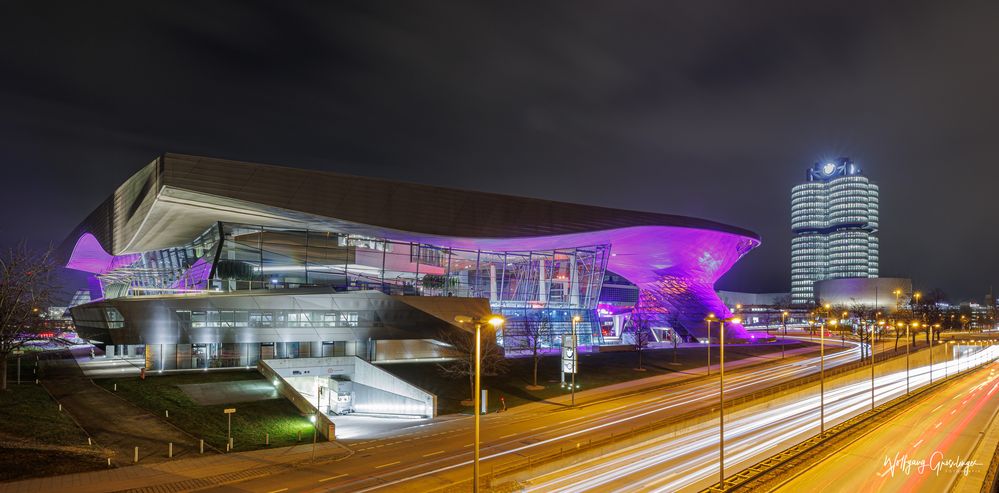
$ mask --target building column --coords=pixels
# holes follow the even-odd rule
[[[543,257],[539,259],[539,301],[543,304],[547,304],[548,292],[546,288],[546,279],[545,275],[546,265],[545,258]]]
[[[490,264],[489,269],[489,299],[491,304],[497,303],[498,299],[497,287],[496,274],[496,269],[495,264]]]
[[[576,252],[574,252],[570,258],[570,271],[569,275],[570,291],[570,307],[577,308],[580,304],[580,291],[577,268],[577,261]]]

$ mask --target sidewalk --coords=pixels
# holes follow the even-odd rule
[[[153,464],[145,464],[96,472],[65,475],[0,484],[0,493],[45,493],[63,490],[75,493],[140,492],[187,491],[257,477],[312,464],[312,444],[288,447],[209,456],[201,458],[181,459]],[[316,461],[328,461],[347,457],[352,454],[335,442],[321,442],[316,445]]]
[[[45,362],[42,384],[89,435],[96,445],[113,451],[112,461],[117,465],[126,465],[133,462],[134,447],[139,447],[139,458],[141,463],[168,461],[168,443],[173,443],[174,458],[198,453],[199,444],[197,440],[155,416],[93,384],[90,379],[84,376],[77,363],[75,358],[90,358],[89,348],[76,348],[69,350],[73,357]]]

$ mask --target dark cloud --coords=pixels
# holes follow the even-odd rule
[[[162,151],[187,152],[620,207],[701,216],[753,229],[764,235],[764,245],[744,259],[721,283],[724,288],[765,291],[789,289],[789,191],[814,160],[841,155],[853,156],[881,187],[881,274],[913,276],[920,287],[940,287],[957,297],[981,296],[999,274],[994,252],[999,241],[992,188],[999,180],[992,149],[999,126],[999,67],[994,54],[999,42],[996,2],[581,2],[498,4],[463,2],[212,3],[50,3],[27,1],[0,4],[0,165],[4,169],[2,240],[59,241],[122,180]]]

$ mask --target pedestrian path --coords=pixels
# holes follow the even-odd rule
[[[133,466],[102,471],[41,478],[0,484],[0,493],[47,493],[57,491],[70,491],[75,493],[142,492],[163,492],[186,491],[258,477],[311,464],[313,445],[309,444],[239,453],[217,454],[201,458],[178,459],[153,464],[143,463]],[[351,454],[346,448],[333,442],[316,443],[315,454],[317,462],[327,462],[346,457]]]
[[[169,444],[173,443],[174,458],[199,453],[199,444],[197,440],[161,419],[96,385],[81,372],[75,358],[90,358],[89,348],[75,348],[70,350],[74,357],[45,361],[42,384],[89,435],[97,445],[113,452],[110,458],[116,465],[125,465],[134,462],[135,447],[139,447],[139,460],[144,463],[168,461]]]

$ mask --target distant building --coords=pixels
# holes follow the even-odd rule
[[[763,327],[774,327],[785,321],[790,325],[802,322],[808,318],[809,309],[798,306],[791,306],[791,297],[789,292],[765,293],[758,293],[723,291],[718,291],[718,295],[729,309],[733,311],[734,315],[740,318],[744,326],[756,328]],[[786,311],[788,315],[781,315]]]
[[[773,306],[785,303],[790,297],[790,293],[785,292],[773,293],[754,293],[726,291],[718,291],[718,295],[726,305],[731,308],[738,305],[751,306]]]
[[[860,305],[875,307],[890,312],[895,310],[900,306],[906,306],[913,295],[912,280],[907,278],[852,278],[848,279],[833,279],[820,281],[815,283],[815,295],[819,303],[845,307]]]
[[[791,250],[791,283],[792,301],[797,304],[810,304],[815,302],[814,283],[826,279],[853,278],[874,278],[878,276],[878,187],[866,178],[851,159],[844,157],[822,163],[817,163],[806,172],[806,182],[793,187],[791,199],[791,225],[793,234]]]

